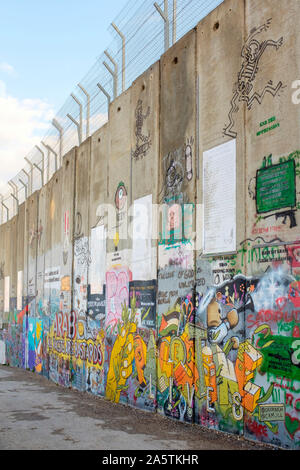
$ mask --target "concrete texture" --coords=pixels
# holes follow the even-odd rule
[[[212,432],[179,423],[174,423],[160,417],[120,405],[118,406],[99,398],[72,390],[66,390],[51,383],[44,378],[16,369],[11,369],[0,366],[0,393],[1,397],[0,424],[0,450],[142,450],[266,450],[266,447],[249,443],[230,436],[218,435]]]
[[[62,167],[41,190],[34,193],[19,208],[19,215],[0,227],[0,338],[5,364],[37,372],[30,380],[45,384],[43,376],[51,380],[46,385],[53,391],[53,382],[71,390],[57,392],[60,397],[85,392],[95,395],[104,407],[98,424],[106,428],[107,399],[114,403],[114,413],[136,413],[155,428],[163,416],[171,419],[169,426],[176,428],[176,439],[185,449],[185,423],[201,425],[209,435],[214,431],[286,449],[300,449],[299,393],[300,283],[299,181],[300,135],[299,130],[300,106],[292,102],[293,84],[299,77],[300,5],[297,1],[251,0],[225,0],[136,80],[131,87],[110,104],[109,122],[64,157]],[[125,445],[129,423],[116,418],[116,426],[124,433],[122,439],[113,428],[102,438],[114,448]],[[235,240],[230,248],[204,251],[203,235]],[[55,415],[51,434],[55,446],[62,436],[79,446],[79,436],[62,425],[54,425]],[[173,445],[173,435],[151,431],[151,446]],[[146,427],[136,428],[135,439],[140,446],[148,446]],[[236,149],[236,157],[222,169],[226,156],[224,144]],[[94,436],[86,431],[80,445],[95,446]],[[158,218],[150,218],[151,204],[160,204]],[[107,218],[106,204],[113,209],[114,218]],[[84,426],[96,427],[92,414]],[[203,211],[211,210],[210,219],[203,222]],[[69,412],[82,414],[82,406],[75,406]],[[235,210],[235,221],[228,215],[232,206]],[[79,395],[84,402],[93,398],[86,394]],[[4,374],[26,374],[5,369]],[[152,233],[153,237],[143,238],[137,234]],[[204,186],[211,182],[211,190],[204,193]],[[139,415],[138,409],[150,411],[147,415]],[[43,408],[43,418],[52,419]]]

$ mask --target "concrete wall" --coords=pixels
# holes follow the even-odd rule
[[[299,78],[300,5],[294,1],[227,0],[169,50],[110,105],[109,122],[81,145],[64,156],[62,167],[42,189],[20,206],[18,216],[0,227],[0,362],[34,370],[59,384],[180,420],[290,449],[300,449],[300,260],[299,206],[300,106],[293,98],[292,84]]]

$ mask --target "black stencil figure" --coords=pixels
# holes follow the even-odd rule
[[[268,47],[273,47],[277,50],[283,45],[283,37],[282,37],[276,41],[270,39],[260,42],[256,37],[261,33],[269,29],[272,19],[268,19],[266,23],[259,27],[251,30],[251,33],[246,42],[242,50],[241,55],[243,59],[242,65],[238,75],[238,79],[234,86],[233,95],[231,102],[231,108],[228,115],[229,123],[224,129],[224,135],[234,138],[236,138],[237,133],[234,129],[235,123],[233,114],[239,112],[239,102],[245,102],[247,106],[248,110],[250,110],[255,102],[261,104],[266,94],[269,93],[274,97],[282,90],[285,88],[280,80],[276,87],[271,80],[270,80],[261,92],[253,92],[254,87],[253,83],[259,70],[259,63],[261,58]]]
[[[136,137],[136,148],[133,154],[133,158],[137,160],[141,157],[145,157],[151,145],[150,137],[150,133],[147,135],[143,135],[143,129],[144,121],[149,117],[150,113],[150,107],[148,107],[147,112],[143,115],[143,105],[142,100],[138,100],[138,101],[135,113],[136,119],[136,129],[135,133]]]

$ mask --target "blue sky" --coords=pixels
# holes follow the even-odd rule
[[[20,99],[29,98],[47,100],[56,110],[60,107],[78,82],[92,66],[96,59],[113,39],[108,31],[108,27],[128,1],[126,0],[115,0],[111,1],[101,0],[13,0],[6,1],[1,0],[0,5],[0,64],[7,64],[13,68],[13,73],[8,74],[0,69],[0,79],[5,80],[8,93]]]
[[[127,3],[127,0],[116,0],[112,1],[100,0],[0,0],[0,176],[0,193],[5,192],[5,183],[24,167],[24,158],[39,140],[37,137],[45,134],[50,125],[50,121],[63,104],[78,83],[95,63],[96,59],[114,39],[107,29]]]

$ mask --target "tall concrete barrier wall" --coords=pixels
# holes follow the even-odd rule
[[[110,105],[108,122],[81,145],[64,156],[62,166],[42,189],[29,197],[19,208],[18,215],[0,227],[0,363],[32,370],[59,384],[182,421],[289,449],[300,449],[300,238],[299,227],[300,103],[297,82],[300,78],[300,3],[294,0],[226,0],[169,50]]]

